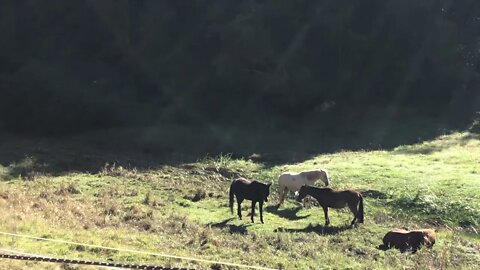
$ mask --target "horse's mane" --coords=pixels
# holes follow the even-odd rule
[[[321,190],[331,190],[329,191],[333,190],[332,188],[328,187],[321,187],[310,185],[303,185],[307,187],[316,189]]]
[[[263,187],[267,187],[270,185],[256,180],[252,180],[251,183],[251,184],[265,186]]]

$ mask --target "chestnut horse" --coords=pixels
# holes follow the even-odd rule
[[[363,223],[364,221],[363,196],[358,192],[354,190],[336,190],[329,188],[323,188],[305,185],[301,187],[297,199],[299,202],[308,195],[309,195],[315,198],[323,209],[325,216],[325,224],[326,226],[330,224],[330,221],[328,215],[328,207],[338,209],[343,208],[348,206],[354,215],[351,225],[354,225],[357,219],[359,223]]]
[[[383,245],[380,245],[378,248],[382,250],[386,250],[391,248],[395,248],[401,250],[399,251],[404,252],[411,247],[413,254],[423,245],[430,248],[434,245],[436,238],[435,231],[431,229],[421,229],[409,231],[404,229],[396,228],[386,234],[383,239]]]
[[[233,213],[234,196],[236,197],[238,206],[237,213],[240,219],[242,219],[241,208],[241,204],[245,198],[252,201],[251,220],[254,223],[254,216],[255,206],[258,201],[259,203],[260,217],[261,223],[264,223],[263,218],[263,203],[267,201],[267,197],[269,196],[271,183],[270,184],[266,184],[256,181],[251,181],[244,178],[238,178],[233,181],[230,187],[229,198],[229,205],[232,215]]]

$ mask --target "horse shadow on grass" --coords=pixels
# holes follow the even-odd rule
[[[377,190],[373,190],[372,189],[364,191],[361,192],[364,197],[374,198],[375,199],[386,199],[392,197],[387,194],[383,192]]]
[[[271,205],[266,207],[266,211],[267,211],[274,214],[292,221],[297,220],[304,219],[310,216],[310,214],[305,216],[298,216],[297,214],[302,208],[301,206],[294,208],[277,209],[279,207],[275,205]]]
[[[315,225],[313,225],[310,223],[307,227],[299,229],[287,228],[278,228],[273,231],[276,232],[302,232],[309,233],[313,232],[322,235],[334,235],[349,229],[355,228],[354,227],[350,225],[336,226],[324,226],[319,224]]]
[[[230,233],[235,234],[247,234],[248,230],[246,229],[253,224],[245,224],[239,225],[229,224],[227,223],[237,218],[229,218],[225,220],[217,223],[211,223],[207,225],[210,226],[214,228],[227,229]]]

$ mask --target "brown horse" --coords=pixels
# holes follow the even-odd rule
[[[323,188],[304,185],[300,189],[297,199],[299,202],[308,195],[310,195],[316,199],[324,211],[325,217],[325,225],[329,225],[330,221],[328,215],[328,207],[338,209],[343,208],[348,206],[354,215],[354,219],[352,220],[351,225],[354,225],[358,217],[359,224],[364,222],[363,197],[358,191],[352,190],[334,190],[330,188]]]
[[[251,181],[244,178],[238,178],[233,181],[230,187],[229,198],[229,204],[231,212],[233,213],[234,196],[236,197],[238,206],[237,213],[240,219],[242,219],[241,208],[241,204],[245,198],[252,201],[251,220],[254,223],[254,216],[255,206],[257,202],[259,202],[260,218],[262,224],[264,223],[263,218],[263,203],[268,201],[267,197],[269,196],[271,183],[270,184],[266,184],[256,181]]]
[[[386,234],[383,239],[383,244],[378,247],[379,249],[386,250],[391,248],[395,248],[401,250],[399,251],[404,252],[411,247],[413,254],[423,245],[430,248],[434,245],[436,238],[435,231],[431,229],[421,229],[409,231],[404,229],[396,228]]]

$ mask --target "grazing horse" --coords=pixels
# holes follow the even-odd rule
[[[383,245],[380,245],[378,248],[382,250],[386,250],[392,248],[398,249],[402,252],[404,252],[411,247],[412,253],[414,253],[423,245],[431,249],[434,244],[436,239],[435,231],[431,229],[421,229],[409,231],[404,229],[396,228],[388,232],[387,232],[383,239]]]
[[[278,181],[279,189],[280,201],[278,205],[279,206],[284,202],[285,197],[289,191],[295,192],[299,190],[304,185],[313,185],[316,180],[320,179],[324,182],[325,186],[329,186],[329,179],[328,172],[324,169],[315,170],[303,171],[299,173],[287,172],[281,174]]]
[[[308,195],[309,195],[315,198],[323,209],[325,216],[325,226],[329,225],[330,221],[328,215],[328,207],[338,209],[343,208],[348,206],[354,215],[354,219],[352,220],[351,225],[354,225],[358,217],[359,223],[364,223],[363,196],[358,192],[354,190],[334,190],[330,188],[324,188],[309,186],[306,185],[301,187],[296,201],[300,201]]]
[[[263,218],[263,202],[267,202],[267,197],[269,196],[271,183],[270,184],[266,184],[256,181],[250,181],[244,178],[238,178],[233,181],[230,187],[229,198],[229,204],[231,212],[233,213],[234,196],[236,197],[238,206],[237,212],[240,219],[242,219],[241,208],[241,204],[245,198],[252,201],[251,220],[254,223],[254,216],[255,206],[258,201],[259,203],[260,215],[260,219],[262,224],[264,223]]]

